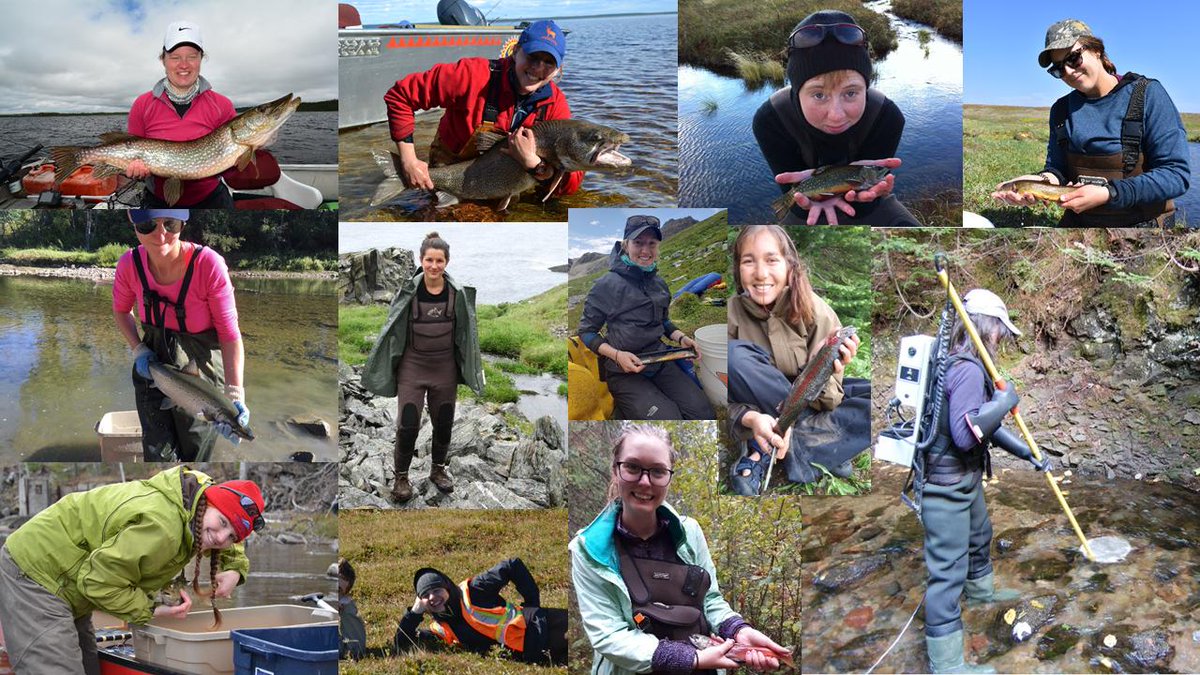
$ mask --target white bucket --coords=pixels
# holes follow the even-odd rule
[[[727,407],[728,355],[728,330],[726,324],[715,324],[701,327],[695,331],[695,340],[701,353],[700,366],[697,371],[705,393],[712,406]]]

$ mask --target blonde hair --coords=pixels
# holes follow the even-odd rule
[[[672,469],[678,457],[678,453],[671,440],[669,433],[663,427],[647,423],[641,423],[623,422],[613,449],[613,455],[610,470],[610,482],[607,492],[607,501],[611,502],[619,496],[619,486],[616,474],[617,464],[620,460],[622,451],[627,440],[634,436],[644,436],[661,442],[668,450],[671,467]]]
[[[850,79],[852,75],[862,75],[858,71],[851,69],[842,69],[828,72],[815,76],[802,84],[799,89],[803,89],[804,85],[813,80],[820,80],[821,87],[826,90],[835,89]]]

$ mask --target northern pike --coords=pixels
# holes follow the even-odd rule
[[[476,144],[483,154],[472,160],[428,169],[429,175],[434,184],[438,208],[455,205],[460,200],[484,200],[505,199],[499,210],[506,209],[511,199],[536,187],[538,183],[521,164],[500,150],[508,145],[506,135],[492,133],[480,134]],[[555,181],[547,192],[547,200],[565,173],[576,171],[620,169],[631,165],[631,160],[619,152],[620,145],[629,141],[628,135],[613,128],[580,120],[566,119],[537,122],[531,128],[536,139],[537,154],[555,169]],[[383,204],[403,194],[413,195],[425,192],[419,189],[408,189],[400,177],[402,170],[399,156],[394,153],[373,149],[372,154],[386,176],[371,199],[371,206]]]
[[[803,194],[810,199],[825,198],[844,194],[852,190],[861,190],[868,189],[882,181],[890,172],[889,168],[867,165],[831,165],[818,168],[806,179],[796,184],[784,195],[774,202],[774,207],[777,218],[782,218],[795,202],[795,194]]]
[[[1011,191],[1023,195],[1027,194],[1032,195],[1042,200],[1056,203],[1060,202],[1062,196],[1079,189],[1078,187],[1056,185],[1048,182],[1023,179],[1006,182],[996,189],[1000,192]]]
[[[691,348],[681,348],[677,349],[669,349],[643,353],[635,355],[643,365],[682,359],[692,359],[697,358],[697,354],[695,350]]]
[[[810,408],[809,404],[820,396],[833,373],[834,362],[840,358],[840,346],[857,333],[856,326],[845,326],[827,338],[814,356],[810,358],[802,372],[796,377],[786,398],[777,408],[779,415],[776,420],[775,431],[781,436],[794,424],[805,410]]]
[[[239,412],[215,385],[200,377],[152,360],[148,366],[153,379],[153,386],[157,387],[167,398],[163,403],[163,408],[178,407],[193,416],[214,423],[219,422],[229,424],[236,435],[248,440],[254,440],[255,436],[249,427],[239,424],[237,420]]]
[[[253,161],[255,151],[270,144],[281,126],[299,106],[301,99],[290,94],[246,111],[201,138],[184,142],[142,138],[122,132],[100,134],[101,144],[93,147],[63,146],[51,148],[51,155],[56,165],[55,188],[82,165],[94,165],[94,177],[99,178],[123,173],[132,161],[141,159],[155,176],[165,178],[164,197],[169,205],[175,205],[182,191],[181,180],[195,180],[214,176],[235,165],[241,170]]]
[[[773,657],[783,664],[790,666],[794,665],[792,652],[790,648],[782,653],[766,647],[758,647],[735,643],[726,654],[727,658],[738,663],[745,663],[746,657],[750,652],[754,652]],[[715,637],[698,634],[693,634],[689,639],[692,645],[697,649],[705,649],[712,646],[724,644],[724,640]]]

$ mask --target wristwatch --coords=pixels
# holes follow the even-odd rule
[[[537,177],[544,172],[547,167],[547,162],[543,159],[534,167],[527,170],[530,175],[536,179],[534,180],[541,180]]]
[[[1109,197],[1109,203],[1115,202],[1117,197],[1117,193],[1114,185],[1111,182],[1106,185]]]

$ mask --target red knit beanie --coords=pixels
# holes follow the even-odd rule
[[[203,494],[209,505],[215,508],[223,514],[233,527],[238,542],[242,541],[254,531],[255,515],[261,515],[265,507],[265,502],[257,485],[250,481],[242,480],[232,480],[207,487]],[[256,513],[251,514],[242,503],[243,495],[253,501]]]

